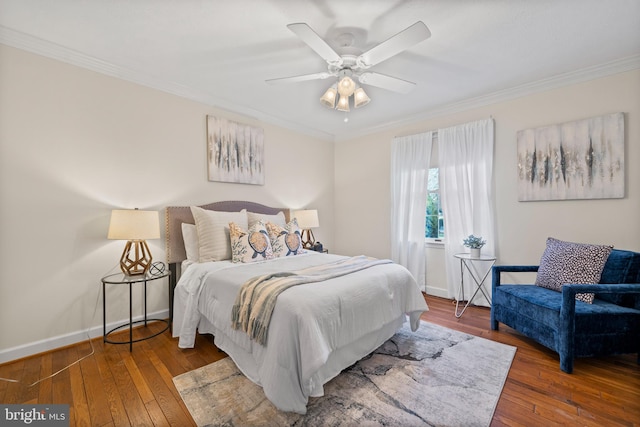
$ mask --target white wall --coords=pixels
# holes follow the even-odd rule
[[[640,121],[640,71],[633,71],[420,122],[364,137],[334,144],[134,84],[0,45],[0,362],[49,348],[51,344],[82,339],[80,331],[90,327],[101,333],[101,306],[94,316],[94,306],[100,294],[100,277],[116,267],[124,243],[105,239],[112,208],[162,209],[168,205],[200,204],[219,200],[242,199],[291,208],[311,207],[319,209],[321,227],[313,233],[333,253],[390,257],[389,155],[391,138],[431,130],[492,116],[496,121],[495,180],[499,263],[537,263],[548,235],[575,241],[612,244],[620,248],[640,250]],[[626,195],[625,199],[519,203],[517,199],[515,134],[518,130],[616,112],[626,112]],[[266,185],[256,186],[208,182],[206,176],[206,114],[213,114],[266,129]],[[126,293],[114,288],[108,295],[110,321],[126,318]],[[150,311],[167,311],[165,282],[150,291]],[[164,240],[149,241],[155,259],[164,260]],[[427,277],[442,277],[437,271],[427,273]],[[439,263],[434,254],[430,264]]]
[[[314,230],[316,238],[333,251],[333,144],[158,91],[5,46],[0,46],[0,362],[48,348],[67,337],[70,342],[83,337],[77,333],[92,326],[101,335],[102,315],[101,304],[94,317],[94,307],[100,292],[100,278],[117,266],[125,242],[106,240],[111,208],[136,208],[162,210],[168,205],[191,205],[223,200],[250,200],[273,206],[295,208],[318,208],[321,228]],[[264,186],[208,182],[206,170],[206,114],[212,114],[264,128],[266,173]],[[112,288],[108,295],[108,322],[128,318],[126,289]],[[150,286],[150,312],[166,312],[168,306],[166,282]],[[148,242],[155,260],[165,260],[163,239]]]
[[[337,143],[335,151],[335,213],[336,221],[335,250],[348,254],[368,252],[375,256],[390,257],[390,222],[389,165],[391,141],[394,136],[409,135],[485,118],[492,116],[495,121],[495,180],[498,264],[537,264],[544,249],[547,236],[578,242],[612,244],[618,248],[640,251],[640,124],[640,69],[494,104],[405,126],[386,132]],[[616,112],[624,112],[626,130],[626,195],[624,199],[525,202],[518,202],[516,162],[516,132],[524,129],[571,121]],[[432,262],[427,268],[440,268]]]

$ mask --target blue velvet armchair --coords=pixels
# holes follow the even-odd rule
[[[506,284],[501,283],[501,273],[528,272],[538,272],[538,266],[493,266],[491,328],[498,331],[499,323],[503,323],[555,351],[559,354],[561,370],[568,373],[573,371],[574,358],[631,353],[638,353],[638,363],[640,363],[640,253],[614,249],[609,256],[604,267],[599,284],[565,284],[559,292],[534,285]],[[595,293],[593,305],[575,299],[575,294],[585,292]]]

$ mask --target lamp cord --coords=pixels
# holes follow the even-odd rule
[[[33,387],[41,382],[54,377],[64,371],[86,359],[91,356],[95,354],[95,349],[92,342],[89,331],[90,331],[91,327],[86,329],[86,333],[91,349],[90,353],[80,358],[59,370],[54,373],[50,375],[40,379],[31,384],[26,385],[26,387]],[[100,292],[98,291],[95,305],[93,314],[90,323],[92,323],[97,313],[98,307],[100,300]],[[0,377],[0,381],[3,381],[13,383],[22,383],[18,380]],[[103,277],[111,273],[118,266],[116,265],[103,275]]]

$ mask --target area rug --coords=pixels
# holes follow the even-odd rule
[[[278,411],[266,398],[261,388],[243,376],[229,357],[174,378],[174,383],[198,426],[457,426],[489,426],[517,348],[456,331],[423,321],[414,334],[407,325],[371,354],[345,370],[325,385],[325,396],[309,399],[306,415]]]

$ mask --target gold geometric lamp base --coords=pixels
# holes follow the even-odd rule
[[[311,229],[306,229],[302,231],[302,233],[301,237],[303,248],[306,249],[312,249],[315,243],[315,238]]]
[[[152,256],[145,240],[131,240],[126,243],[120,262],[120,267],[123,273],[130,276],[137,275],[142,275],[146,273],[151,266],[152,260]]]

